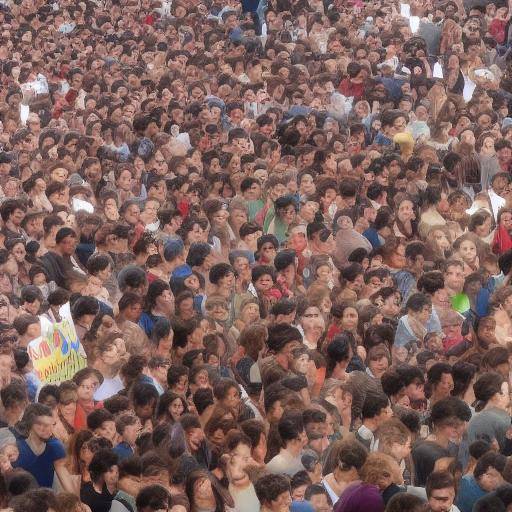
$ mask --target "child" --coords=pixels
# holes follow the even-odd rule
[[[115,423],[117,432],[121,439],[121,440],[113,449],[118,456],[120,461],[135,455],[136,441],[141,430],[141,424],[139,418],[130,413],[126,413],[118,417]]]

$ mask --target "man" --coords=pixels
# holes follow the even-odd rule
[[[17,443],[19,452],[19,456],[14,466],[23,468],[34,476],[40,486],[52,488],[54,480],[54,473],[56,473],[64,490],[68,492],[74,492],[74,485],[66,465],[66,451],[61,441],[52,436],[55,420],[49,407],[38,403],[32,403],[26,409],[22,421],[27,428],[28,437],[24,438],[19,438]]]
[[[292,501],[291,498],[289,479],[282,475],[266,475],[257,480],[255,487],[256,494],[261,505],[261,512],[288,512]]]
[[[55,238],[55,246],[54,250],[48,251],[41,259],[42,266],[48,271],[49,281],[54,281],[57,286],[68,289],[68,278],[71,272],[76,272],[85,275],[74,258],[74,255],[77,242],[77,236],[73,229],[66,227],[62,227],[57,232]]]
[[[503,455],[490,451],[479,458],[473,472],[465,474],[461,480],[457,495],[456,504],[461,512],[472,512],[473,506],[477,500],[489,493],[495,491],[497,487],[505,483],[502,473],[505,467],[507,458]]]
[[[14,199],[7,199],[2,205],[0,209],[0,215],[4,224],[4,226],[1,232],[7,239],[14,238],[27,238],[26,234],[21,227],[26,212],[26,208],[20,200]]]
[[[370,451],[374,451],[375,439],[375,433],[381,424],[390,418],[393,414],[391,408],[388,397],[384,394],[375,395],[368,394],[364,401],[362,409],[362,424],[355,434],[357,440],[367,447]]]
[[[453,476],[446,471],[438,471],[430,474],[426,483],[426,491],[428,503],[428,512],[459,512],[459,509],[453,504],[455,499],[455,482]]]
[[[268,462],[266,466],[268,471],[275,475],[282,474],[286,474],[291,477],[296,473],[305,469],[302,463],[301,458],[302,451],[308,441],[304,426],[302,414],[295,412],[291,412],[282,416],[278,424],[278,430],[282,443],[282,447],[279,453]]]

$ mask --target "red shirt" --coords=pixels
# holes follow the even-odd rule
[[[360,100],[363,96],[364,90],[364,83],[353,83],[349,78],[345,78],[347,79],[342,80],[339,87],[340,91],[344,96],[349,97],[353,97],[356,101]]]

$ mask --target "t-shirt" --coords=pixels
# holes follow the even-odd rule
[[[434,469],[435,462],[439,459],[447,457],[457,457],[458,447],[453,444],[446,449],[434,442],[421,440],[413,446],[412,455],[416,474],[415,485],[418,486],[425,486],[427,478]]]
[[[80,491],[80,497],[81,501],[89,506],[92,512],[108,512],[110,511],[114,495],[110,494],[106,486],[103,487],[101,494],[94,489],[92,482],[87,482],[82,484]]]
[[[305,469],[301,461],[301,456],[295,457],[291,454],[285,450],[281,450],[281,452],[270,460],[267,464],[266,467],[269,472],[273,474],[284,474],[290,476],[290,477],[296,474],[296,473]]]
[[[53,484],[54,476],[54,462],[61,459],[65,458],[66,454],[65,448],[61,441],[55,438],[50,438],[47,442],[44,450],[40,455],[36,455],[32,450],[24,438],[20,438],[17,442],[19,453],[19,457],[13,466],[20,467],[31,473],[35,478],[40,486],[51,488]]]
[[[484,436],[490,440],[495,439],[498,443],[501,450],[504,448],[506,440],[506,433],[511,425],[511,419],[509,414],[503,410],[495,408],[490,408],[473,415],[468,425],[468,438],[470,443]]]

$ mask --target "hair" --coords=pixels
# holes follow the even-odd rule
[[[446,471],[434,471],[428,476],[426,484],[426,490],[427,498],[430,498],[432,494],[432,491],[442,489],[451,488],[455,488],[455,482],[454,478],[452,474]]]
[[[290,492],[290,483],[288,478],[282,475],[274,475],[268,474],[257,480],[254,486],[257,497],[262,505],[269,504],[277,499],[282,494],[286,492]]]
[[[478,401],[476,409],[478,411],[482,410],[485,405],[491,400],[494,395],[501,392],[503,382],[506,382],[504,378],[501,374],[494,372],[489,372],[481,375],[474,384],[473,386],[475,397]]]
[[[473,474],[475,479],[478,480],[487,472],[490,467],[495,469],[501,473],[504,471],[507,459],[504,455],[490,451],[483,455],[477,460]]]
[[[381,411],[389,406],[389,401],[388,397],[384,394],[368,394],[364,400],[361,415],[362,419],[370,419],[375,417],[381,414]]]
[[[335,463],[341,471],[348,471],[353,468],[359,471],[365,463],[368,456],[368,452],[365,446],[358,441],[348,440],[341,440],[338,445],[333,447],[333,455],[335,459]]]
[[[283,415],[278,424],[278,431],[282,441],[284,447],[287,443],[287,442],[296,440],[299,436],[304,430],[304,426],[302,414],[299,412],[292,411]]]
[[[91,480],[95,483],[99,481],[103,474],[109,471],[111,467],[118,464],[118,457],[116,453],[112,450],[108,449],[101,449],[93,455],[93,457],[88,467],[89,472],[91,477]]]
[[[385,512],[423,512],[425,505],[424,500],[417,496],[409,493],[404,492],[400,492],[391,497],[386,506]]]
[[[369,454],[365,462],[360,471],[361,480],[365,483],[370,484],[377,485],[385,472],[389,473],[389,476],[395,476],[396,478],[394,467],[397,464],[393,457],[384,453],[374,452]]]

